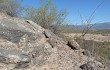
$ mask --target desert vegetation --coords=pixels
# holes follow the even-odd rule
[[[42,35],[46,37],[47,38],[43,40],[48,40],[48,39],[47,35],[52,35],[50,36],[55,38],[54,39],[52,38],[52,42],[53,42],[55,41],[55,47],[57,43],[58,44],[57,46],[59,46],[59,44],[57,42],[62,43],[62,41],[63,40],[67,40],[60,46],[65,46],[65,45],[70,47],[70,41],[76,41],[80,46],[80,48],[86,50],[90,52],[91,56],[96,58],[97,60],[100,56],[101,59],[101,57],[108,61],[110,61],[110,42],[109,38],[110,40],[109,34],[110,36],[110,30],[108,29],[96,30],[98,29],[91,29],[92,25],[91,24],[93,19],[95,15],[94,15],[97,10],[103,3],[104,2],[102,2],[96,6],[96,7],[90,15],[85,19],[87,20],[83,20],[83,18],[79,10],[78,13],[81,20],[81,24],[86,26],[82,28],[76,28],[75,25],[72,25],[64,24],[66,20],[68,14],[67,13],[68,11],[64,9],[59,10],[54,3],[54,1],[52,0],[38,0],[39,2],[39,6],[37,8],[32,6],[24,6],[17,0],[0,0],[0,11],[7,13],[9,16],[18,18],[26,20],[29,24],[31,22],[28,20],[32,20],[34,24],[35,23],[37,24],[35,25],[39,25],[43,28],[40,28],[45,30],[41,30],[42,31],[44,31]],[[61,38],[61,42],[59,37],[57,41],[57,39],[55,35],[50,33],[47,31],[47,33],[46,33],[45,29],[49,30],[50,30],[58,36],[64,38],[62,39]],[[71,36],[72,34],[76,34],[75,33],[79,35],[77,36]],[[54,47],[53,43],[52,44],[51,44],[53,49]],[[79,57],[82,52],[80,51],[79,51],[80,55],[79,53]],[[50,38],[48,42],[51,43],[51,41]],[[105,62],[104,63],[109,65],[109,63]],[[74,47],[73,44],[71,48]],[[63,47],[64,48],[59,48],[61,49],[65,48]],[[30,27],[28,25],[26,26]],[[26,25],[25,23],[24,25]],[[66,45],[65,43],[66,41]],[[100,61],[99,59],[98,61]],[[94,25],[95,26],[95,23]],[[97,40],[98,39],[100,40]]]
[[[63,25],[64,22],[67,14],[67,11],[63,9],[62,10],[58,10],[55,5],[54,5],[52,0],[44,0],[46,1],[39,0],[40,4],[41,5],[37,8],[29,6],[27,8],[25,5],[25,7],[21,5],[19,1],[15,0],[0,0],[0,10],[5,11],[8,15],[22,18],[26,19],[31,20],[40,25],[44,28],[46,29],[50,29],[52,31],[57,34],[61,34],[60,36],[64,37],[63,38],[67,39],[67,40],[73,39],[77,39],[75,40],[80,44],[82,48],[86,49],[94,46],[92,46],[93,43],[95,48],[94,48],[96,53],[104,57],[110,58],[108,52],[109,54],[108,48],[103,48],[103,47],[107,47],[109,46],[109,42],[97,42],[90,40],[91,41],[87,40],[84,40],[84,38],[83,38],[84,42],[83,40],[83,43],[81,39],[77,37],[77,38],[70,37],[69,39],[67,37],[65,38],[65,35],[62,35],[66,33],[68,34],[71,33],[82,33],[82,36],[84,37],[86,34],[100,34],[104,36],[108,35],[110,32],[110,30],[93,30],[89,29],[92,27],[90,24],[92,21],[94,14],[103,2],[98,5],[91,14],[90,17],[87,18],[86,21],[82,20],[82,15],[78,11],[81,21],[82,24],[86,24],[87,26],[85,28],[81,29],[74,29],[74,25],[73,28],[69,25]],[[102,47],[100,47],[101,45]]]
[[[31,20],[42,26],[43,28],[48,29],[49,29],[55,33],[58,34],[58,33],[61,29],[60,30],[60,25],[62,25],[65,20],[67,13],[68,12],[64,9],[60,10],[57,9],[55,5],[54,5],[52,0],[44,0],[46,1],[39,0],[40,4],[40,6],[38,8],[30,6],[26,7],[27,6],[23,6],[18,2],[20,1],[14,0],[0,0],[0,10],[4,10],[8,15],[22,18],[29,20]]]
[[[22,8],[20,4],[17,0],[0,0],[0,10],[7,12],[8,15],[12,16],[16,16],[20,15]]]

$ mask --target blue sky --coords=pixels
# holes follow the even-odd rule
[[[81,19],[78,13],[78,11],[79,11],[83,18],[83,20],[84,20],[90,16],[90,15],[97,6],[98,5],[103,1],[105,2],[99,7],[94,15],[94,17],[92,21],[92,23],[103,22],[110,22],[110,0],[53,0],[53,2],[56,6],[58,9],[59,10],[66,9],[68,13],[66,22],[70,24],[77,24],[75,23],[80,24],[81,23]],[[39,5],[39,0],[18,0],[23,4],[21,5],[28,6],[26,5],[30,6],[33,6],[37,8]]]

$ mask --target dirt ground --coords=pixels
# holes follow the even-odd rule
[[[85,40],[91,40],[99,42],[104,42],[105,41],[110,42],[110,34],[105,35],[99,34],[86,34],[84,37]],[[66,35],[64,36],[74,37],[72,38],[77,37],[81,36],[81,33],[68,33],[70,34],[65,33],[64,35]]]

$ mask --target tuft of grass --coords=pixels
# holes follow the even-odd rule
[[[98,48],[100,49],[96,49],[96,53],[101,56],[110,60],[110,50],[108,50],[105,48]]]

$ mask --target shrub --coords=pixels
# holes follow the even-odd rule
[[[25,18],[33,21],[40,25],[46,29],[51,29],[54,33],[58,33],[56,32],[61,28],[59,26],[64,22],[66,15],[66,11],[64,10],[58,11],[54,4],[53,4],[52,0],[43,0],[45,1],[40,0],[41,2],[40,3],[40,7],[36,8],[32,8],[31,6],[31,8],[27,8],[26,10],[26,14]]]
[[[0,10],[2,10],[6,11],[8,15],[13,16],[18,16],[18,15],[20,12],[21,7],[20,3],[16,0],[0,0]]]

